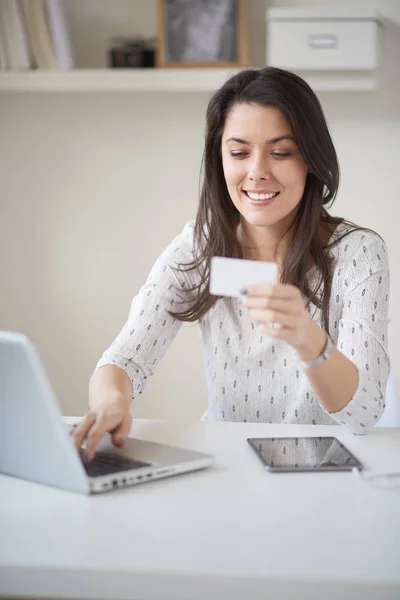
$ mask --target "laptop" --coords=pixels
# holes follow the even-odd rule
[[[137,439],[127,438],[123,448],[117,448],[112,444],[110,435],[106,434],[100,442],[94,460],[87,464],[84,450],[78,453],[68,429],[37,351],[25,335],[19,333],[0,331],[0,473],[26,479],[73,492],[84,494],[98,493],[204,468],[213,464],[214,459],[212,455]]]

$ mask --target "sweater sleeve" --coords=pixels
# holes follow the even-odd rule
[[[180,273],[175,270],[178,265],[187,263],[193,260],[193,223],[187,223],[181,234],[177,236],[157,259],[146,281],[132,301],[128,318],[124,326],[109,348],[103,353],[94,371],[107,364],[115,365],[123,369],[128,375],[133,387],[133,399],[143,392],[147,380],[154,372],[156,366],[161,360],[180,329],[182,322],[171,316],[168,311],[179,312],[189,307],[194,298],[194,292],[189,291],[194,284],[193,271]]]
[[[353,255],[348,260],[343,281],[343,309],[339,325],[339,334],[336,346],[345,356],[357,366],[359,374],[359,382],[356,392],[345,408],[330,415],[340,423],[346,425],[356,434],[362,434],[379,420],[385,407],[384,399],[387,381],[390,370],[390,362],[387,349],[388,339],[389,270],[386,246],[376,234],[369,233],[362,235]]]

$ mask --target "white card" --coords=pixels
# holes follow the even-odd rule
[[[271,284],[277,282],[278,269],[276,263],[242,259],[237,259],[221,257],[212,257],[211,262],[210,285],[209,290],[212,295],[234,297],[241,297],[240,291],[248,285],[263,284]]]

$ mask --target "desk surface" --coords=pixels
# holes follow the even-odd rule
[[[310,426],[197,422],[187,423],[135,420],[131,434],[142,439],[167,443],[216,454],[216,465],[208,469],[90,497],[86,497],[0,474],[0,595],[52,597],[133,599],[262,598],[340,598],[400,598],[400,489],[378,490],[352,473],[317,473],[267,474],[246,441],[247,436],[337,436],[371,471],[400,470],[400,430],[378,428],[364,436],[355,436],[338,426]]]

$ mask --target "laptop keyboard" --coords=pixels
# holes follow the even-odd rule
[[[87,475],[91,477],[96,477],[116,473],[123,471],[140,468],[146,466],[151,466],[151,463],[133,460],[126,457],[117,456],[109,453],[98,451],[92,460],[88,463],[86,459],[85,450],[81,449],[80,452],[80,456]]]

